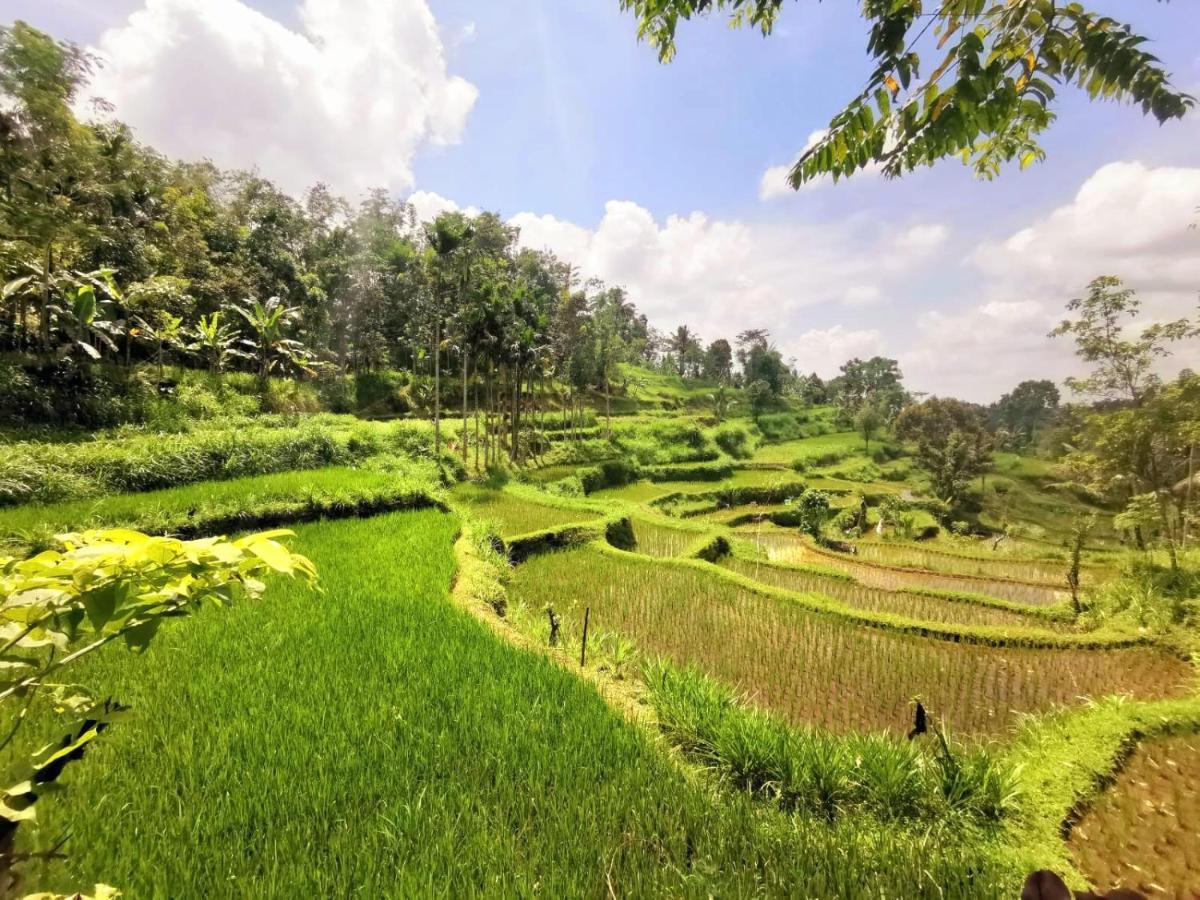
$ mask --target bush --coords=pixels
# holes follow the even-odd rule
[[[776,442],[794,440],[808,436],[805,432],[805,428],[808,418],[807,414],[785,413],[761,414],[755,422],[765,441]]]
[[[717,428],[713,437],[718,447],[728,455],[736,459],[746,459],[752,456],[757,445],[757,437],[754,431],[744,426],[728,423]]]
[[[641,471],[641,475],[654,482],[687,481],[695,481],[710,482],[721,481],[728,478],[732,475],[733,469],[729,464],[717,463],[694,465],[667,465],[644,467]]]
[[[391,371],[386,372],[361,374],[354,377],[355,407],[356,411],[373,415],[402,414],[409,412],[413,407],[407,389],[408,379],[402,373]]]
[[[854,450],[837,450],[835,451],[828,451],[815,455],[807,455],[796,458],[792,463],[791,468],[798,472],[805,472],[811,469],[834,465],[854,455]]]
[[[881,464],[898,459],[904,455],[904,451],[901,446],[892,444],[878,444],[871,452],[871,457],[874,462]]]
[[[0,363],[0,421],[13,425],[44,424],[60,427],[73,425],[88,428],[102,428],[145,419],[148,409],[157,397],[157,388],[140,377],[136,371],[78,362],[70,357],[47,362],[33,362],[26,364]]]
[[[833,475],[838,478],[849,481],[864,483],[875,481],[881,479],[882,471],[873,463],[864,461],[855,465],[836,470]]]
[[[638,467],[634,463],[621,459],[602,461],[599,465],[579,470],[577,474],[585,493],[589,494],[606,487],[622,486],[638,479],[640,475]]]
[[[642,465],[649,465],[696,461],[709,461],[718,458],[719,453],[714,443],[698,425],[675,421],[666,421],[622,427],[614,430],[614,442],[621,451]]]

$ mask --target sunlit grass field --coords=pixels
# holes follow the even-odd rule
[[[54,532],[92,527],[138,524],[151,529],[157,523],[180,523],[199,513],[211,510],[248,513],[281,501],[300,501],[311,498],[364,497],[396,488],[403,480],[410,480],[413,488],[436,489],[435,472],[409,463],[401,472],[379,468],[338,466],[253,476],[222,481],[208,481],[155,491],[125,494],[112,494],[99,498],[41,505],[33,504],[0,508],[0,540],[17,538],[34,531]]]
[[[853,432],[838,432],[836,433],[771,444],[765,444],[757,450],[751,460],[752,463],[789,466],[797,460],[814,461],[828,454],[849,454],[863,447],[863,439]]]

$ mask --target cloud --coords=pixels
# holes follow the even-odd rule
[[[874,305],[882,301],[883,295],[879,288],[873,284],[851,286],[846,289],[842,296],[842,301],[845,305],[853,307]]]
[[[439,215],[445,212],[463,212],[468,216],[477,216],[480,212],[479,208],[471,206],[464,209],[455,202],[436,193],[422,190],[412,193],[407,197],[407,201],[413,208],[418,222],[432,221]]]
[[[807,191],[833,185],[832,177],[823,175],[805,182],[799,189],[793,189],[788,180],[788,176],[795,163],[806,152],[826,137],[829,129],[819,129],[810,133],[805,144],[792,163],[772,166],[767,169],[760,180],[758,195],[760,200],[767,201],[799,191]],[[875,178],[881,174],[882,168],[877,163],[869,163],[848,179],[848,183],[858,183]]]
[[[982,244],[971,257],[981,271],[1026,294],[1052,294],[1063,300],[1080,295],[1093,278],[1104,273],[1119,276],[1135,289],[1178,304],[1200,289],[1200,234],[1190,227],[1200,219],[1200,168],[1149,167],[1139,162],[1116,162],[1101,167],[1083,183],[1073,200],[1005,239]]]
[[[1029,377],[1060,380],[1081,370],[1068,340],[1047,338],[1047,333],[1065,314],[1066,301],[1083,294],[1089,281],[1101,274],[1116,275],[1137,291],[1144,306],[1140,324],[1194,314],[1200,281],[1200,235],[1188,227],[1197,219],[1196,207],[1200,204],[1200,168],[1150,167],[1138,162],[1116,162],[1101,167],[1085,180],[1072,199],[1010,235],[981,242],[968,257],[975,274],[975,304],[957,311],[928,311],[918,317],[916,337],[899,354],[905,373],[923,389],[957,393],[968,398],[988,399]],[[1162,363],[1163,374],[1173,374],[1200,350],[1195,343],[1176,345],[1174,356]],[[918,236],[912,229],[908,243],[928,246],[933,236]]]
[[[321,180],[350,195],[378,185],[399,191],[413,186],[412,160],[422,145],[453,143],[459,140],[478,93],[472,83],[448,74],[441,37],[426,0],[304,0],[299,9],[300,30],[292,30],[238,0],[148,0],[121,25],[102,33],[95,50],[106,60],[93,82],[92,93],[113,103],[116,116],[134,127],[143,140],[176,157],[208,158],[226,167],[258,168],[294,194]]]
[[[880,278],[901,283],[914,273],[932,244],[927,225],[889,229],[868,217],[830,224],[756,223],[712,218],[700,212],[657,219],[637,202],[609,200],[601,220],[593,229],[547,215],[524,212],[511,217],[524,246],[552,251],[580,267],[581,274],[627,288],[631,298],[658,328],[667,329],[686,322],[708,340],[753,327],[769,327],[783,351],[801,357],[815,354],[811,333],[815,307],[865,306],[881,300]],[[835,348],[850,340],[860,346],[879,332],[837,330]],[[891,239],[890,234],[907,235],[915,231],[920,236],[911,241]],[[949,231],[936,225],[942,241]]]
[[[945,225],[939,224],[915,225],[902,233],[897,242],[900,249],[907,252],[919,255],[927,254],[943,245],[949,237],[949,230]]]
[[[852,330],[839,324],[826,329],[811,329],[783,345],[784,356],[793,357],[798,370],[802,372],[814,372],[826,378],[836,375],[840,366],[852,357],[867,358],[878,355],[886,355],[889,349],[882,333],[876,329]]]

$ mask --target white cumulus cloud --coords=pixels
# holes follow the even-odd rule
[[[781,349],[803,366],[829,370],[823,362],[806,363],[802,357],[818,355],[809,310],[821,306],[868,306],[882,300],[879,278],[901,283],[920,265],[929,239],[918,240],[917,251],[889,237],[890,231],[867,219],[837,224],[757,223],[712,218],[700,212],[657,219],[637,202],[609,201],[600,222],[592,229],[548,215],[521,212],[509,220],[521,230],[521,244],[536,249],[548,249],[579,266],[582,275],[626,287],[632,300],[658,328],[669,329],[686,322],[709,340],[754,327],[770,328]],[[863,347],[879,338],[878,332],[836,330],[824,345],[836,356],[843,346]],[[900,232],[926,234],[924,225]],[[948,231],[937,231],[944,241]]]
[[[425,0],[304,0],[299,10],[300,30],[293,30],[238,0],[148,0],[122,24],[103,32],[95,49],[106,62],[93,81],[92,93],[113,103],[115,115],[135,128],[141,138],[174,157],[211,159],[222,166],[258,168],[294,194],[320,180],[351,196],[376,185],[399,191],[413,186],[412,161],[422,144],[457,142],[478,94],[474,85],[449,73],[436,21]]]
[[[783,349],[786,355],[793,358],[798,370],[805,373],[814,372],[825,378],[836,375],[840,366],[851,358],[868,358],[878,355],[889,355],[893,350],[879,329],[849,329],[839,324],[826,329],[810,329],[784,344]]]
[[[480,210],[476,207],[472,206],[464,208],[454,201],[433,192],[420,190],[409,195],[406,200],[413,208],[418,222],[425,222],[434,220],[439,215],[446,212],[462,212],[466,215],[474,217],[480,214]]]

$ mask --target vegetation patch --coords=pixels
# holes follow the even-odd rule
[[[1019,789],[1018,770],[982,748],[967,750],[933,740],[931,751],[921,744],[880,734],[840,735],[814,728],[796,728],[774,715],[744,703],[731,689],[709,679],[694,667],[681,668],[662,661],[647,665],[644,676],[660,728],[676,746],[738,790],[763,797],[790,812],[827,821],[850,815],[866,815],[885,821],[957,821],[966,826],[997,823],[1013,808]]]
[[[0,505],[94,497],[104,494],[153,490],[198,482],[354,463],[382,453],[429,454],[431,433],[426,425],[405,423],[379,424],[325,416],[312,419],[267,425],[256,423],[226,423],[171,435],[138,434],[67,443],[19,442],[8,445],[0,466]]]

